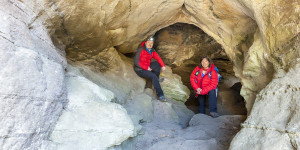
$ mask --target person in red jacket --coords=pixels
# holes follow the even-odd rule
[[[141,43],[141,46],[137,49],[136,54],[134,60],[134,69],[137,75],[144,78],[151,79],[154,87],[155,88],[158,99],[164,102],[166,101],[165,97],[160,85],[159,81],[162,81],[162,79],[159,79],[160,72],[161,68],[164,71],[166,69],[164,64],[162,60],[153,48],[154,39],[155,38],[151,37],[145,41]],[[158,61],[151,62],[152,57]]]
[[[199,112],[205,114],[205,95],[208,95],[209,105],[210,116],[215,117],[213,118],[220,116],[217,112],[217,103],[216,90],[218,83],[218,75],[215,69],[215,66],[212,61],[207,55],[206,57],[202,57],[200,61],[200,65],[195,68],[192,73],[190,77],[190,81],[192,86],[195,91],[198,98],[200,104],[199,108]]]

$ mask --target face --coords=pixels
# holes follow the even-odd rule
[[[205,57],[201,62],[202,67],[206,69],[209,67],[209,62]]]
[[[148,41],[144,44],[146,44],[147,49],[151,49],[153,46],[153,41]]]

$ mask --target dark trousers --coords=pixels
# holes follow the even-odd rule
[[[152,81],[152,83],[156,91],[156,93],[158,97],[163,96],[164,96],[164,94],[161,88],[159,81],[159,77],[161,68],[160,64],[156,61],[155,62],[151,62],[150,67],[152,70],[153,71],[144,70],[136,71],[136,74],[141,77],[149,79],[153,80]]]
[[[209,107],[209,111],[212,112],[217,112],[217,102],[216,91],[215,89],[210,91],[209,91],[208,95]],[[199,107],[199,112],[205,114],[205,99],[206,95],[198,95],[198,100],[200,104]]]

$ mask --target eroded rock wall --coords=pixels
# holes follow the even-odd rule
[[[95,56],[100,52],[115,47],[120,53],[134,53],[140,42],[148,36],[169,25],[179,22],[193,24],[201,29],[221,44],[230,60],[233,62],[234,66],[235,75],[241,79],[243,86],[241,94],[245,97],[248,112],[250,112],[257,93],[271,81],[274,71],[274,61],[272,61],[273,54],[277,48],[291,39],[298,33],[299,23],[299,16],[297,12],[299,4],[296,0],[283,1],[275,0],[260,1],[228,0],[205,0],[197,1],[193,0],[179,1],[167,1],[163,0],[151,1],[80,1],[71,1],[57,0],[52,3],[57,7],[57,11],[61,16],[62,23],[54,23],[52,28],[56,29],[54,33],[55,37],[66,37],[61,38],[67,46],[66,50],[69,58],[75,61],[89,59]],[[260,77],[260,81],[252,79]]]
[[[61,112],[67,101],[64,70],[67,64],[64,52],[56,48],[52,42],[48,33],[46,20],[56,15],[56,14],[46,1],[29,1],[5,0],[0,2],[0,67],[0,119],[0,149],[42,149],[48,146],[48,137],[56,122]]]
[[[134,72],[133,67],[133,61],[122,54],[118,52],[114,48],[110,48],[104,50],[97,55],[85,60],[77,61],[69,61],[69,64],[72,64],[81,70],[82,74],[87,78],[98,85],[102,86],[112,91],[116,96],[116,102],[120,104],[125,104],[128,98],[132,98],[135,94],[143,92],[145,86],[146,80],[141,78]]]
[[[290,67],[286,72],[284,67],[278,69],[272,81],[258,94],[251,112],[246,121],[242,125],[242,129],[233,140],[230,149],[247,149],[247,147],[252,147],[252,149],[299,149],[299,112],[300,88],[299,84],[300,80],[300,59],[298,58],[295,60],[290,61]],[[300,37],[299,35],[290,41],[288,46],[281,47],[277,50],[279,51],[284,49],[289,51],[288,53],[296,52],[292,55],[300,56]],[[286,59],[286,57],[280,59]]]
[[[279,103],[279,110],[284,112],[282,116],[273,116],[273,118],[293,128],[283,128],[275,126],[276,131],[285,131],[297,134],[298,130],[294,125],[298,118],[296,113],[289,111],[290,107],[282,107],[281,100],[286,99],[291,100],[291,106],[296,108],[297,90],[297,86],[291,83],[299,83],[299,78],[295,75],[298,71],[299,47],[299,4],[299,0],[267,0],[263,1],[257,0],[252,1],[242,0],[188,0],[122,1],[117,0],[109,1],[101,1],[91,0],[87,1],[43,0],[32,1],[12,0],[0,1],[1,22],[0,26],[1,80],[1,132],[0,141],[2,149],[31,149],[47,147],[47,139],[63,107],[67,101],[66,97],[64,70],[67,65],[63,49],[65,45],[69,61],[82,62],[86,65],[94,65],[93,68],[103,72],[115,71],[118,75],[118,70],[111,69],[112,65],[116,57],[123,56],[118,54],[113,59],[111,53],[133,53],[140,42],[148,36],[153,34],[160,29],[177,22],[193,24],[215,39],[224,49],[227,55],[234,65],[235,75],[241,79],[243,85],[242,94],[245,98],[250,116],[244,128],[238,136],[247,137],[249,131],[257,140],[254,144],[269,136],[254,134],[258,131],[268,132],[269,124],[265,124],[260,128],[259,123],[254,119],[257,112],[263,112],[261,118],[265,118],[268,110],[263,107],[264,103],[258,102],[271,102],[268,108],[272,109]],[[279,84],[287,88],[285,97],[280,97],[280,92],[270,99],[263,94],[273,95],[266,91],[260,91],[266,87],[271,93],[279,91],[275,88]],[[235,143],[242,143],[246,145],[251,145],[251,141],[243,138],[233,140],[232,149],[240,147]],[[297,138],[292,136],[292,142],[285,140],[282,145],[297,147]],[[266,86],[274,77],[273,87]],[[247,123],[257,128],[247,129]],[[250,114],[255,98],[257,103]],[[130,92],[126,88],[125,97]],[[287,117],[292,119],[289,121],[284,121]]]

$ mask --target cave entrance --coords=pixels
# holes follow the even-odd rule
[[[199,102],[195,97],[195,93],[191,86],[190,81],[190,75],[193,70],[199,64],[201,56],[209,56],[213,60],[214,64],[218,67],[219,71],[223,78],[220,81],[218,86],[219,90],[218,91],[217,104],[218,112],[222,115],[246,115],[247,111],[245,107],[244,99],[240,94],[241,84],[238,78],[234,76],[233,66],[221,45],[199,28],[193,25],[184,23],[177,23],[159,30],[155,35],[155,42],[154,47],[164,61],[166,65],[171,66],[173,73],[177,74],[181,77],[183,84],[189,88],[191,92],[189,99],[185,102],[186,106],[194,112],[198,114],[198,108]],[[208,106],[205,107],[208,109]]]

